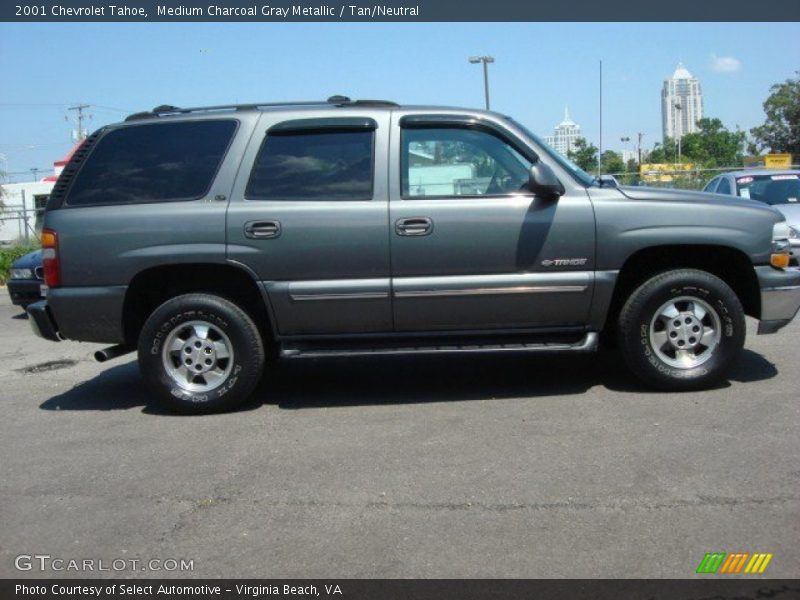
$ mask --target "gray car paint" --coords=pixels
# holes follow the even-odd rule
[[[495,113],[462,109],[421,107],[349,107],[247,109],[212,116],[237,119],[239,128],[210,191],[201,200],[118,206],[91,206],[47,211],[44,225],[59,232],[62,287],[48,291],[48,302],[65,338],[116,343],[123,342],[122,309],[128,285],[137,274],[157,265],[196,263],[230,264],[245,271],[263,286],[280,336],[448,331],[472,329],[582,327],[597,330],[602,326],[618,269],[637,250],[665,244],[717,244],[740,249],[755,265],[768,262],[773,225],[783,217],[770,208],[746,201],[722,203],[713,195],[669,190],[585,187],[514,123]],[[520,193],[501,198],[401,199],[399,181],[399,118],[412,114],[438,115],[455,113],[493,122],[523,142],[550,167],[565,186],[566,194],[555,202]],[[252,164],[267,128],[285,120],[331,116],[331,110],[377,121],[374,198],[369,201],[272,202],[246,200],[244,191]],[[396,219],[422,215],[434,220],[434,234],[417,238],[399,238],[392,228]],[[252,240],[244,236],[244,224],[254,220],[280,220],[282,233],[274,239]],[[584,265],[544,266],[543,260],[586,258]],[[170,121],[210,118],[201,113],[168,117]],[[129,127],[154,121],[147,119],[118,126]]]

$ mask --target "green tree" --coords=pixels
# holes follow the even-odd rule
[[[600,160],[601,173],[610,174],[621,174],[626,171],[625,164],[620,153],[611,150],[607,150],[601,155]]]
[[[583,137],[575,139],[574,148],[568,151],[568,158],[577,164],[580,168],[589,173],[596,171],[598,164],[598,148],[591,144]]]
[[[773,85],[770,90],[771,94],[763,104],[766,120],[763,125],[751,129],[751,133],[755,139],[761,150],[769,150],[775,153],[791,153],[797,159],[800,154],[800,77],[793,79],[788,79],[783,83]]]
[[[665,138],[663,143],[656,143],[653,150],[649,153],[645,162],[652,163],[678,163],[678,158],[677,145],[674,139],[668,137]]]
[[[734,132],[728,131],[720,120],[716,118],[704,118],[697,122],[699,131],[687,134],[681,139],[682,155],[686,162],[692,162],[707,168],[720,167],[731,167],[742,163],[742,148],[745,138],[745,133],[740,131]]]

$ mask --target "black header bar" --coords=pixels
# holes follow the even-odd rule
[[[305,0],[231,0],[227,1],[201,0],[96,0],[15,0],[0,4],[0,21],[15,22],[199,22],[207,21],[258,22],[498,22],[586,21],[605,22],[709,22],[732,21],[762,22],[777,21],[800,21],[800,2],[796,0],[771,0],[765,3],[746,0],[675,0],[656,2],[637,0],[460,0],[387,0],[372,3],[368,0],[321,0],[316,2]]]

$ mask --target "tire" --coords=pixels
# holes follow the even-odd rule
[[[228,410],[239,405],[248,398],[259,381],[264,365],[264,344],[258,329],[249,315],[232,302],[210,294],[195,293],[178,296],[167,301],[157,308],[146,321],[139,337],[138,348],[138,362],[143,379],[162,404],[174,411],[187,414],[199,414]]]
[[[708,388],[722,380],[741,354],[746,334],[744,312],[738,297],[724,281],[708,272],[692,269],[681,269],[661,273],[646,281],[633,292],[621,310],[618,323],[618,336],[623,357],[631,371],[648,385],[665,390],[678,391]]]

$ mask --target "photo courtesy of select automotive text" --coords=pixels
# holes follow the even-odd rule
[[[16,0],[0,5],[0,466],[0,600],[257,600],[316,598],[351,600],[800,600],[800,3],[796,0],[673,0],[667,3],[517,0],[144,0]]]

